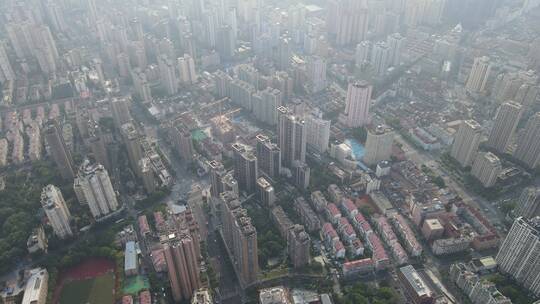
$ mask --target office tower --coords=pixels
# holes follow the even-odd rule
[[[485,91],[491,68],[490,59],[486,56],[481,57],[476,57],[475,59],[468,78],[466,84],[466,89],[471,92],[476,93],[480,93]]]
[[[14,81],[16,78],[15,72],[14,72],[6,52],[3,43],[0,43],[0,83],[4,83],[6,81]]]
[[[385,74],[390,64],[392,59],[391,54],[392,56],[391,50],[388,46],[384,41],[380,41],[375,44],[372,51],[371,56],[371,65],[373,72],[380,76]]]
[[[305,162],[306,146],[306,138],[307,134],[304,122],[300,117],[293,115],[292,111],[286,107],[282,106],[278,108],[278,145],[281,151],[282,165],[291,169],[294,161]]]
[[[68,208],[60,190],[60,189],[52,185],[48,185],[42,189],[41,198],[41,204],[55,235],[62,239],[64,239],[73,235],[70,225],[70,220],[71,216]]]
[[[79,169],[77,177],[74,182],[74,189],[81,204],[88,204],[91,212],[94,218],[98,219],[109,214],[118,209],[118,201],[107,171],[102,165],[85,160]]]
[[[345,124],[350,128],[354,128],[363,126],[369,123],[369,111],[371,100],[372,90],[372,86],[364,81],[356,81],[358,82],[349,83],[347,92],[345,113],[346,119]]]
[[[391,34],[393,35],[388,36],[387,41],[386,43],[388,47],[390,52],[389,57],[389,61],[390,65],[395,66],[399,66],[399,65],[401,61],[401,56],[403,45],[404,47],[405,38],[398,33]]]
[[[357,67],[361,67],[364,63],[368,62],[370,57],[369,56],[371,48],[371,42],[369,41],[363,41],[356,45],[355,59],[355,63]]]
[[[158,57],[158,64],[160,75],[160,80],[162,87],[168,95],[172,95],[177,93],[178,89],[178,82],[176,74],[176,70],[171,60],[164,54],[163,54]]]
[[[128,154],[129,161],[131,168],[136,175],[140,175],[140,169],[138,165],[141,158],[143,154],[141,143],[141,136],[135,126],[132,122],[128,122],[121,126],[121,132],[122,138],[127,150]]]
[[[472,120],[464,120],[461,124],[454,138],[450,153],[451,157],[458,161],[462,167],[467,167],[471,165],[476,155],[481,140],[482,132],[482,128],[476,121]]]
[[[522,192],[518,200],[516,209],[515,210],[515,215],[518,217],[523,217],[527,219],[530,219],[537,216],[540,216],[540,188],[534,187],[526,187]]]
[[[238,143],[232,145],[234,157],[234,176],[238,183],[239,189],[248,193],[254,192],[256,187],[256,181],[258,177],[258,168],[257,159],[251,148],[245,145]]]
[[[275,193],[274,189],[268,180],[263,177],[259,177],[257,180],[257,193],[259,200],[263,205],[263,206],[270,207],[274,206],[276,198],[275,197]]]
[[[508,145],[513,135],[521,117],[522,111],[522,106],[512,101],[501,104],[494,120],[494,125],[489,136],[487,144],[490,147],[501,153],[505,153]]]
[[[310,238],[302,225],[297,224],[290,228],[288,232],[287,241],[288,251],[289,257],[292,263],[294,268],[299,268],[308,265],[310,261]]]
[[[317,93],[322,91],[327,88],[326,73],[326,61],[323,57],[317,56],[310,56],[307,60],[307,64],[306,68],[307,78],[309,82],[308,91],[311,93]]]
[[[146,193],[152,193],[155,191],[156,187],[155,179],[154,177],[154,173],[151,165],[151,161],[148,157],[144,157],[139,161],[139,165],[141,174],[141,178],[143,182],[144,190],[145,188]]]
[[[188,162],[193,160],[194,150],[193,144],[192,135],[188,128],[186,126],[179,124],[175,126],[171,127],[170,135],[172,140],[173,145],[175,149],[179,155],[183,160]]]
[[[132,74],[133,84],[136,92],[138,96],[143,103],[147,103],[152,101],[152,96],[150,86],[145,73],[140,68],[136,68],[132,70]]]
[[[538,112],[529,119],[525,128],[521,133],[518,139],[517,143],[517,147],[514,153],[514,156],[525,164],[528,168],[533,169],[537,168],[540,164],[540,112]]]
[[[268,137],[262,134],[258,134],[256,137],[257,142],[256,147],[256,155],[258,162],[258,166],[260,170],[267,176],[272,179],[276,178],[280,175],[281,161],[281,150],[276,144],[272,143]]]
[[[540,296],[540,217],[536,217],[529,220],[519,216],[514,222],[507,236],[501,246],[495,259],[501,272],[505,273],[511,276],[520,284],[537,296]]]
[[[132,120],[130,113],[129,106],[130,101],[129,101],[128,97],[114,97],[110,99],[110,104],[112,112],[113,119],[118,129],[124,124]]]
[[[367,132],[367,136],[363,161],[366,165],[371,166],[375,165],[382,161],[390,160],[394,138],[394,132],[389,128],[385,126],[380,125],[373,128],[368,128]]]
[[[277,121],[277,109],[282,103],[282,95],[280,90],[271,87],[267,87],[263,90],[258,92],[258,94],[253,95],[252,106],[255,117],[261,121],[267,124],[272,125],[276,125]]]
[[[184,54],[184,56],[177,59],[178,63],[179,73],[179,78],[181,83],[190,84],[194,84],[197,80],[197,76],[195,68],[195,63],[192,57],[188,54]]]
[[[335,40],[337,45],[347,45],[353,43],[362,41],[367,38],[368,22],[368,16],[367,1],[336,0],[329,3],[328,17],[327,15],[329,33],[335,35]]]
[[[255,228],[251,223],[251,219],[247,214],[247,210],[243,209],[240,202],[234,194],[230,192],[224,192],[220,194],[221,206],[222,232],[225,243],[229,250],[233,264],[237,271],[242,286],[256,281],[259,270],[258,261],[257,232]]]
[[[305,116],[305,124],[307,132],[306,139],[307,145],[313,148],[319,153],[324,153],[327,151],[329,143],[331,122],[330,120],[326,120],[322,118],[322,112],[317,109],[310,114]]]
[[[308,187],[310,182],[310,168],[305,162],[301,162],[297,160],[293,162],[292,169],[292,173],[295,186],[305,191]]]
[[[481,182],[484,187],[488,188],[494,186],[497,180],[497,175],[501,172],[502,168],[501,162],[499,158],[494,154],[490,152],[481,152],[477,154],[472,167],[471,174],[475,177]]]
[[[162,242],[164,254],[171,286],[171,290],[175,301],[179,302],[183,300],[190,300],[194,291],[201,287],[200,276],[200,270],[194,242],[195,242],[189,234],[181,232],[177,232],[171,234],[165,235]]]
[[[58,124],[54,121],[49,121],[45,130],[45,138],[47,143],[49,147],[49,153],[53,158],[56,164],[63,179],[70,180],[74,178],[74,166],[73,161],[70,150],[67,147],[62,136],[60,134],[60,130]]]

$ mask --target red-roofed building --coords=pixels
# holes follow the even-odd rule
[[[400,235],[404,242],[405,247],[410,254],[414,257],[421,256],[423,249],[421,245],[416,238],[414,233],[403,216],[399,214],[393,216],[392,222],[398,234]]]
[[[350,278],[360,274],[364,274],[369,273],[373,271],[375,266],[373,260],[370,258],[366,258],[364,259],[356,260],[344,263],[342,267],[343,273],[345,277]]]
[[[147,219],[146,215],[142,215],[138,217],[138,222],[140,233],[144,236],[145,236],[151,232],[150,229]]]
[[[151,254],[153,266],[155,271],[158,272],[163,272],[167,271],[167,267],[165,259],[165,257],[163,249],[155,249],[157,250],[152,250]]]
[[[342,217],[341,213],[335,204],[331,203],[327,205],[326,210],[328,220],[334,224],[337,224],[339,219]]]
[[[343,212],[351,219],[359,213],[357,208],[355,204],[349,199],[343,199],[341,202],[341,207]]]
[[[143,291],[139,294],[139,304],[150,304],[152,303],[151,299],[151,295],[149,291],[147,290]]]
[[[356,238],[351,242],[350,249],[354,256],[360,256],[364,254],[364,248],[365,250],[363,243],[357,238]]]
[[[162,231],[166,229],[166,224],[163,215],[161,211],[154,212],[154,218],[155,226],[158,231]]]
[[[390,264],[390,260],[379,237],[374,233],[368,234],[368,244],[373,253],[372,258],[374,262],[375,268],[377,270],[381,270],[387,268]]]
[[[332,246],[335,241],[339,241],[339,237],[336,231],[330,223],[326,223],[323,225],[322,234],[322,238],[325,242],[328,247]]]
[[[133,304],[133,299],[131,295],[126,295],[122,297],[122,304]]]
[[[346,253],[345,248],[342,242],[338,240],[339,241],[334,242],[333,247],[333,252],[335,257],[338,258],[344,258]]]

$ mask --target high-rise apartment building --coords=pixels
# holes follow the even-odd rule
[[[136,93],[143,103],[147,103],[151,101],[152,101],[152,96],[151,92],[150,85],[147,79],[146,73],[139,68],[135,68],[134,70],[133,68],[131,75],[132,75],[133,83]]]
[[[132,120],[129,109],[129,105],[130,101],[129,101],[128,97],[124,97],[118,98],[119,97],[114,97],[110,99],[110,104],[112,112],[113,119],[115,123],[115,125],[119,128],[124,124]]]
[[[123,141],[126,147],[128,153],[129,163],[134,173],[138,175],[140,174],[139,162],[143,155],[141,143],[141,136],[139,132],[135,126],[132,122],[128,122],[121,126],[121,133]]]
[[[484,187],[488,188],[494,186],[497,180],[498,175],[502,169],[502,165],[500,159],[494,154],[490,152],[481,152],[477,154],[475,159],[471,170],[471,174],[475,177],[481,182]]]
[[[519,217],[520,216],[529,219],[540,215],[540,188],[534,187],[526,187],[522,192],[518,200],[516,209],[515,210],[515,215]]]
[[[8,57],[3,44],[1,42],[0,44],[0,82],[3,83],[6,81],[14,81],[16,78],[16,76]]]
[[[368,10],[366,1],[338,0],[332,0],[329,5],[327,20],[329,33],[335,35],[335,40],[337,45],[346,45],[359,42],[365,40],[367,37],[368,23]]]
[[[188,84],[192,84],[196,82],[197,80],[197,76],[196,72],[194,59],[188,54],[184,54],[184,56],[177,59],[179,72],[179,79],[181,83]]]
[[[67,238],[73,235],[70,224],[70,220],[71,216],[68,208],[61,192],[60,189],[52,185],[48,185],[42,189],[41,198],[41,204],[55,235],[56,235],[61,239]]]
[[[305,116],[305,124],[307,133],[306,138],[307,145],[315,149],[319,153],[325,153],[328,149],[329,144],[330,134],[331,121],[322,118],[322,113],[319,109],[310,114]]]
[[[373,128],[368,128],[367,132],[367,136],[365,148],[365,153],[363,159],[364,163],[369,166],[375,165],[382,161],[389,160],[392,153],[392,148],[394,140],[394,132],[389,128],[385,126],[380,125]]]
[[[491,68],[490,59],[486,56],[481,57],[474,58],[474,62],[472,67],[468,78],[466,84],[466,89],[471,92],[476,93],[480,93],[485,91]]]
[[[102,165],[90,162],[89,160],[85,160],[79,170],[77,177],[74,182],[74,189],[80,203],[88,204],[89,207],[92,214],[95,219],[99,219],[118,209],[118,201],[107,171]]]
[[[496,257],[496,261],[500,271],[510,275],[520,284],[537,296],[540,296],[540,217],[536,217],[529,220],[519,216],[514,222],[507,236],[502,244]]]
[[[258,162],[258,167],[264,174],[273,179],[279,176],[281,167],[281,150],[276,144],[272,143],[268,137],[262,134],[256,136],[257,141],[256,148],[256,155]]]
[[[372,69],[375,74],[380,76],[385,74],[392,60],[392,51],[389,47],[386,42],[380,41],[375,44],[372,51],[371,56],[371,61],[370,59]]]
[[[371,100],[372,90],[372,86],[364,81],[356,81],[358,82],[349,83],[348,88],[346,100],[345,117],[346,115],[345,123],[348,127],[353,128],[360,127],[365,125],[369,123],[369,112]]]
[[[510,101],[501,105],[498,110],[494,121],[494,125],[489,136],[487,144],[490,147],[501,153],[505,153],[511,139],[514,134],[522,113],[522,107],[520,104]]]
[[[223,164],[217,160],[213,160],[208,163],[210,170],[211,195],[214,197],[219,197],[219,195],[223,192],[224,192],[222,179],[227,175],[227,171],[224,168]]]
[[[326,76],[326,61],[323,57],[317,56],[310,56],[307,61],[306,74],[307,72],[307,78],[309,82],[308,91],[312,93],[316,93],[326,89],[327,85]]]
[[[404,46],[405,40],[405,38],[398,33],[394,33],[394,34],[388,36],[386,44],[388,47],[390,52],[389,57],[389,64],[393,66],[398,66],[401,62],[402,50]]]
[[[540,111],[530,118],[526,125],[525,129],[522,131],[517,141],[517,147],[514,153],[514,156],[521,161],[531,169],[537,168],[540,164]]]
[[[163,54],[158,57],[158,64],[160,75],[160,80],[162,87],[168,95],[172,95],[178,92],[178,81],[176,73],[176,69],[171,59],[164,54]]]
[[[263,90],[253,94],[252,103],[252,107],[253,113],[257,119],[267,124],[274,126],[277,122],[277,109],[282,103],[282,95],[280,90],[268,87]]]
[[[265,206],[270,207],[274,206],[276,198],[274,189],[269,181],[263,177],[259,177],[257,180],[257,195],[259,199],[260,202]]]
[[[363,41],[356,45],[355,60],[355,64],[357,67],[361,67],[364,63],[368,62],[370,57],[369,56],[371,48],[371,42],[369,41]]]
[[[256,281],[259,270],[258,259],[257,232],[255,228],[251,223],[251,219],[247,214],[247,210],[243,209],[240,202],[234,194],[230,192],[224,192],[220,195],[222,210],[221,214],[222,222],[222,233],[234,266],[239,274],[241,285],[245,285]]]
[[[75,168],[71,154],[70,150],[68,149],[60,132],[60,129],[58,125],[55,121],[50,121],[47,125],[45,129],[45,137],[46,141],[49,146],[49,152],[54,160],[58,168],[61,175],[63,179],[69,180],[73,179],[75,174],[74,172]]]
[[[193,159],[194,151],[192,135],[188,128],[182,124],[175,124],[175,125],[171,127],[170,132],[170,136],[172,140],[173,145],[175,149],[183,160],[188,162]]]
[[[200,269],[194,241],[189,234],[181,232],[176,232],[165,236],[164,235],[162,243],[170,281],[172,294],[175,301],[178,302],[191,299],[195,290],[201,287],[200,276]]]
[[[295,225],[291,227],[288,233],[287,240],[288,251],[289,257],[293,264],[294,268],[299,268],[308,265],[310,261],[310,238],[308,234],[302,225]]]
[[[234,163],[234,176],[238,183],[239,189],[248,193],[254,192],[256,188],[256,181],[258,177],[258,165],[257,158],[250,147],[239,143],[232,144]]]
[[[481,140],[482,134],[482,129],[480,125],[476,121],[472,120],[464,120],[461,124],[454,138],[454,141],[450,153],[451,157],[458,161],[462,167],[467,167],[471,165],[476,155]]]
[[[306,146],[306,140],[307,134],[304,122],[300,117],[293,115],[292,111],[288,108],[282,106],[278,108],[278,143],[281,153],[282,165],[289,168],[292,168],[293,162],[296,161],[305,162]]]

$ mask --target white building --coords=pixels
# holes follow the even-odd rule
[[[375,165],[380,162],[389,160],[392,153],[392,149],[394,138],[394,132],[390,128],[380,125],[374,128],[369,128],[367,132],[367,136],[365,148],[365,153],[363,158],[363,162],[368,166]]]
[[[362,81],[358,81],[353,83],[349,83],[346,100],[345,116],[345,123],[348,127],[353,128],[360,127],[365,125],[369,123],[369,112],[371,100],[372,92],[372,86],[366,82]]]
[[[325,153],[328,149],[329,144],[330,132],[331,121],[322,119],[322,112],[319,110],[317,110],[305,117],[305,123],[307,131],[307,144],[315,149],[318,153]]]
[[[73,235],[70,225],[70,220],[71,216],[68,208],[60,190],[60,189],[52,185],[48,185],[43,188],[41,195],[41,204],[49,221],[49,222],[52,227],[54,232],[59,238],[64,239]]]
[[[30,277],[27,282],[25,287],[24,294],[21,304],[45,304],[47,299],[48,287],[48,278],[49,276],[47,270],[42,268],[37,268],[30,270]]]

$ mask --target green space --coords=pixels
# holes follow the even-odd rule
[[[498,273],[490,275],[483,278],[494,283],[499,291],[500,292],[507,297],[511,299],[512,303],[517,304],[529,304],[534,302],[534,300],[524,288],[520,286],[511,278]]]
[[[336,304],[390,304],[399,302],[399,297],[397,293],[390,287],[385,286],[378,288],[362,283],[357,283],[353,285],[346,287],[344,291],[344,296],[336,300]]]
[[[141,291],[146,289],[150,289],[150,286],[149,281],[146,277],[140,275],[134,276],[126,278],[125,277],[123,289],[124,294],[129,294],[136,295]]]
[[[76,303],[99,304],[103,304],[114,303],[114,296],[113,292],[114,284],[114,276],[111,272],[98,277],[66,283],[63,287],[60,297],[59,304],[72,304]]]
[[[193,140],[197,141],[198,142],[203,140],[207,138],[207,136],[202,130],[198,129],[199,130],[195,130],[192,132],[192,136]]]

